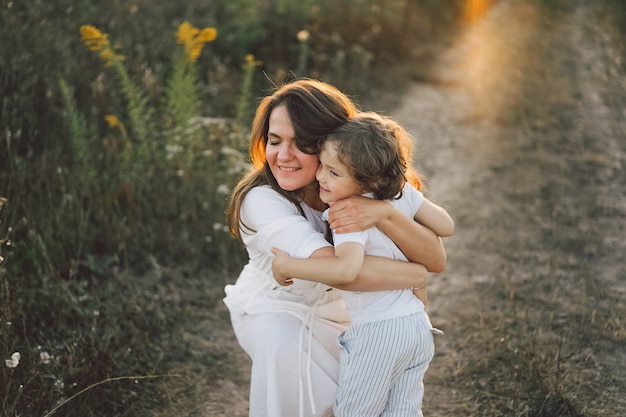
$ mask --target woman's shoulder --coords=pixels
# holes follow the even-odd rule
[[[276,218],[294,215],[300,216],[300,212],[297,206],[287,198],[276,191],[269,186],[264,185],[252,188],[243,199],[241,210],[241,216],[244,223],[252,225],[255,224],[259,225],[271,221]]]
[[[323,227],[305,217],[308,211],[304,210],[304,216],[299,207],[284,196],[269,187],[259,186],[248,192],[242,204],[240,219],[246,230],[242,229],[242,237],[248,250],[270,256],[269,248],[276,247],[289,251],[294,256],[305,258],[311,255],[315,250],[328,245],[322,233]]]
[[[244,198],[243,203],[246,204],[253,204],[256,206],[290,206],[297,210],[296,205],[287,198],[268,185],[260,185],[262,186],[257,186],[251,189]]]
[[[261,196],[269,196],[274,195],[285,198],[281,195],[269,185],[259,185],[250,189],[247,195],[246,196],[254,195]]]

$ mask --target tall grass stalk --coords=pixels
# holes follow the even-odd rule
[[[236,121],[242,126],[246,126],[250,123],[252,116],[252,92],[253,78],[256,68],[262,65],[262,62],[255,59],[254,55],[249,54],[245,56],[245,61],[242,67],[243,73],[243,79],[241,83],[241,89],[239,98],[236,105]],[[241,147],[245,150],[245,145]]]
[[[202,103],[198,87],[199,83],[199,79],[196,67],[189,62],[183,54],[179,54],[181,55],[176,59],[171,76],[166,83],[165,95],[167,118],[166,124],[168,127],[181,128],[186,128],[190,120],[199,116]]]
[[[101,385],[124,380],[131,380],[135,381],[149,379],[154,379],[168,377],[181,377],[180,375],[170,374],[165,375],[140,375],[130,376],[110,377],[90,385],[82,389],[68,398],[61,401],[56,404],[50,411],[45,413],[42,417],[49,417],[55,414],[59,409],[67,404],[77,397]]]

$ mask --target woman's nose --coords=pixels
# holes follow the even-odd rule
[[[279,158],[283,159],[290,159],[293,154],[292,150],[290,145],[286,143],[282,143],[280,146],[278,154]]]

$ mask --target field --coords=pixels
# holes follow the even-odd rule
[[[446,332],[435,340],[437,352],[426,378],[425,416],[608,417],[626,415],[625,287],[626,219],[626,6],[619,0],[589,2],[504,0],[469,3],[492,5],[483,17],[476,6],[468,16],[460,2],[444,13],[431,2],[417,2],[427,16],[445,23],[464,16],[465,23],[435,34],[434,26],[416,32],[411,51],[383,59],[384,43],[344,37],[341,45],[334,43],[324,14],[306,28],[324,48],[309,50],[306,71],[340,85],[367,109],[395,116],[417,139],[417,168],[426,175],[429,196],[448,209],[458,225],[456,234],[445,241],[449,259],[446,271],[431,277],[429,313],[434,325]],[[225,144],[240,152],[246,135],[242,125],[255,101],[268,87],[259,65],[274,82],[301,64],[302,42],[293,41],[291,59],[270,51],[281,40],[256,31],[263,23],[241,13],[240,27],[216,19],[243,12],[246,1],[236,1],[243,9],[234,11],[216,1],[214,19],[196,26],[218,26],[217,40],[207,44],[198,61],[202,116],[186,149],[210,159],[184,159],[185,152],[162,158],[157,170],[134,152],[131,169],[124,169],[123,134],[106,126],[103,116],[111,111],[128,127],[135,151],[140,143],[124,110],[125,96],[99,58],[79,43],[78,24],[94,24],[134,48],[124,63],[131,77],[147,77],[146,62],[151,62],[156,79],[162,81],[170,64],[159,43],[176,48],[174,40],[166,40],[187,17],[207,12],[208,6],[194,5],[185,10],[163,3],[129,15],[122,1],[104,11],[83,6],[58,10],[57,22],[74,14],[91,15],[95,20],[74,22],[76,45],[68,41],[59,59],[40,64],[49,74],[77,55],[73,69],[64,69],[76,107],[68,109],[57,83],[37,74],[33,53],[4,54],[2,116],[3,146],[0,197],[7,197],[0,211],[0,255],[6,258],[0,269],[0,351],[7,362],[0,372],[0,416],[246,416],[250,362],[236,342],[222,298],[224,285],[235,280],[244,260],[242,251],[228,239],[221,226],[225,184],[237,178],[218,175],[241,161],[235,151],[226,158],[212,159]],[[71,136],[71,117],[82,113],[91,139],[83,147],[60,140]],[[363,34],[377,21],[385,27],[396,27],[375,13],[352,18]],[[160,35],[151,36],[151,25],[130,26],[141,12],[160,25]],[[177,135],[166,128],[157,137],[164,150]],[[327,59],[330,53],[349,59],[342,72]],[[161,83],[149,96],[149,103],[158,102],[167,88]],[[32,20],[39,22],[47,9],[29,8]],[[251,84],[244,88],[246,62],[253,65]],[[25,25],[15,41],[19,46],[30,39]],[[294,23],[301,17],[296,7],[285,8]],[[47,114],[35,100],[43,100],[51,93]],[[157,110],[153,122],[172,116]],[[6,24],[0,31],[3,41],[10,39]],[[277,26],[276,33],[301,30]],[[18,364],[10,358],[15,351],[22,355]],[[368,67],[371,58],[386,65]],[[109,174],[92,176],[93,167]],[[166,22],[161,13],[179,16]],[[50,35],[55,44],[66,38]]]

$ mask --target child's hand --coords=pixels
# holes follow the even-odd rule
[[[274,247],[271,250],[275,256],[272,263],[272,272],[275,279],[279,285],[284,286],[288,286],[293,284],[293,278],[283,274],[281,271],[281,268],[285,261],[289,259],[288,253],[284,251]]]

